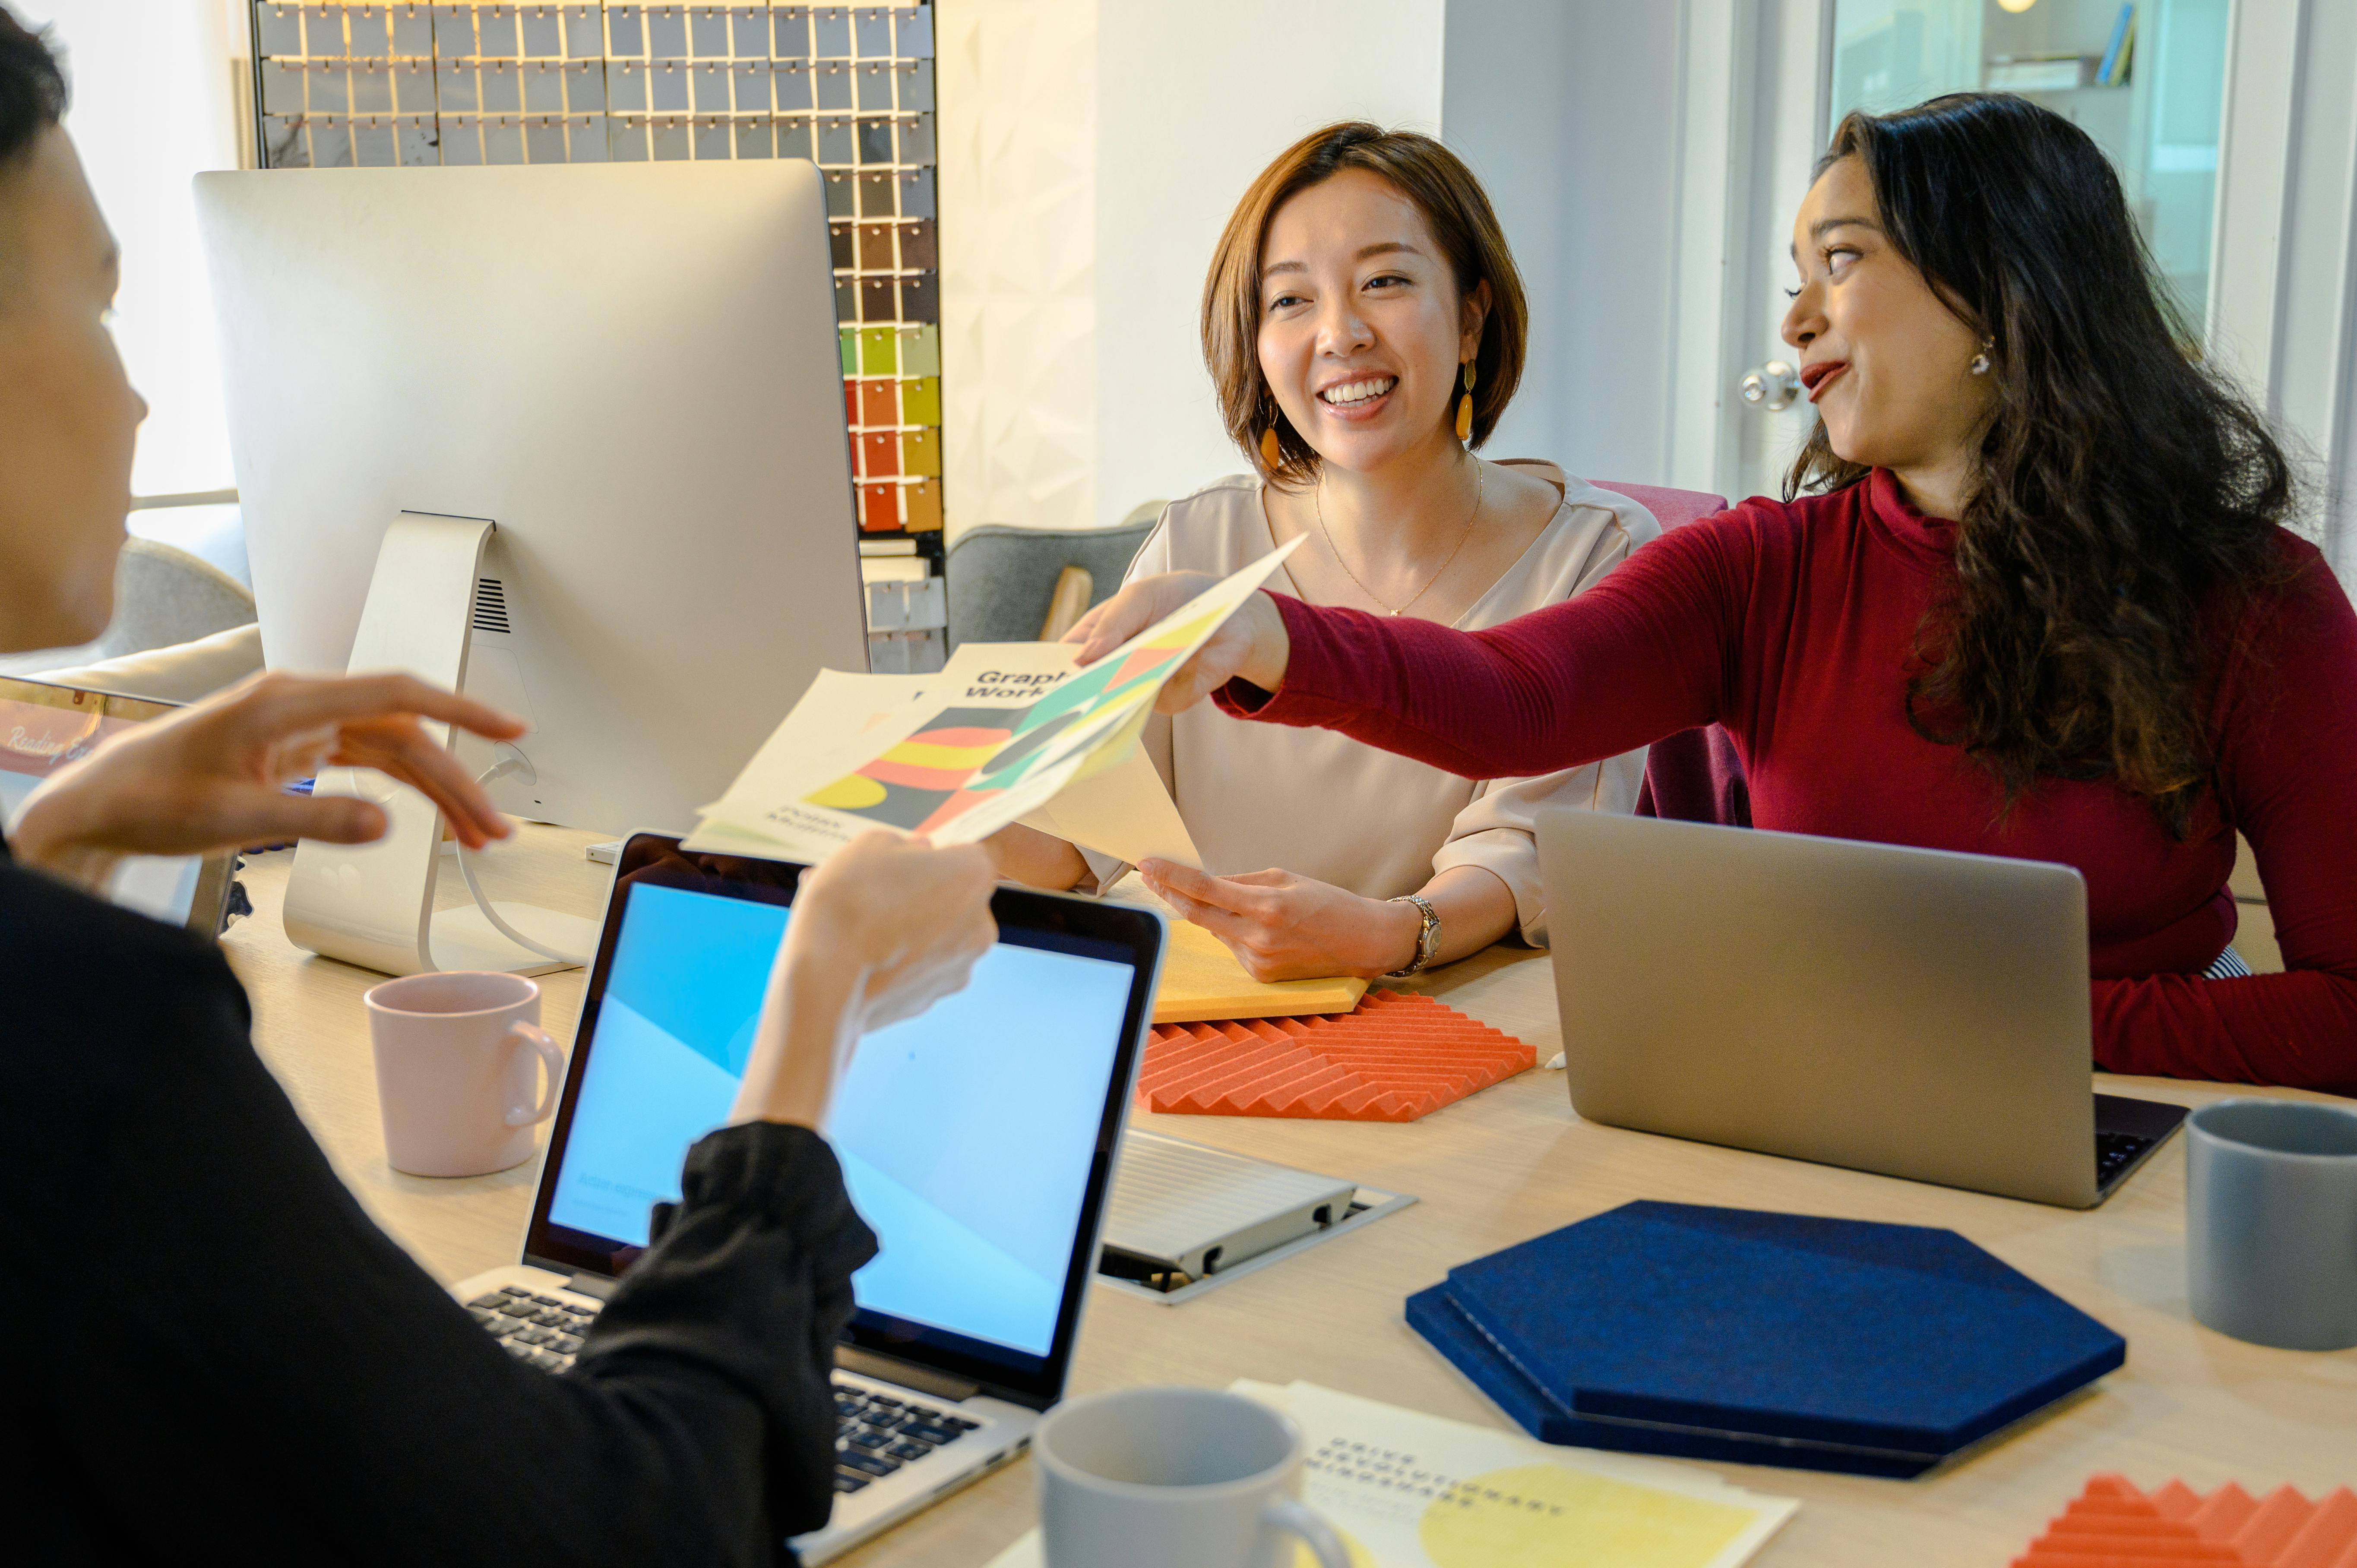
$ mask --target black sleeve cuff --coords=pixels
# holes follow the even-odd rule
[[[629,1270],[584,1345],[579,1369],[582,1375],[632,1371],[657,1359],[723,1380],[750,1397],[760,1412],[767,1505],[771,1525],[783,1537],[823,1525],[832,1506],[834,1422],[831,1388],[834,1349],[854,1309],[851,1274],[877,1253],[876,1239],[853,1208],[834,1154],[823,1138],[805,1127],[754,1122],[718,1129],[694,1144],[683,1164],[682,1201],[657,1218],[656,1240]]]

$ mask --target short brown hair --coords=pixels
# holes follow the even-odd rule
[[[1205,286],[1200,314],[1203,349],[1226,429],[1268,478],[1302,483],[1316,474],[1317,455],[1282,415],[1258,363],[1257,344],[1265,247],[1269,221],[1286,199],[1348,169],[1364,169],[1394,185],[1417,208],[1444,252],[1462,297],[1487,281],[1491,297],[1477,354],[1471,446],[1483,445],[1517,387],[1525,352],[1527,306],[1518,271],[1488,196],[1467,165],[1437,141],[1414,132],[1388,132],[1368,122],[1345,122],[1316,131],[1286,150],[1257,177],[1240,201],[1219,241]],[[1261,433],[1275,425],[1283,461],[1270,471],[1260,452]]]

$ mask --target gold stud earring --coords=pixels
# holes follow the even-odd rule
[[[1463,362],[1461,378],[1464,391],[1457,411],[1455,424],[1457,436],[1461,444],[1469,444],[1471,437],[1474,414],[1472,392],[1476,381],[1476,372],[1473,361]]]
[[[1259,449],[1265,467],[1273,473],[1283,466],[1283,454],[1275,425],[1273,422],[1265,428],[1260,439]]]

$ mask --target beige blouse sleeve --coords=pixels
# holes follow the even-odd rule
[[[1648,753],[1641,747],[1598,763],[1533,778],[1490,780],[1477,786],[1470,802],[1454,818],[1448,838],[1433,858],[1435,875],[1458,865],[1478,865],[1498,876],[1513,897],[1521,937],[1534,948],[1547,944],[1546,909],[1535,842],[1535,815],[1541,808],[1557,805],[1623,813],[1633,812]],[[1635,543],[1621,531],[1609,547],[1598,549],[1571,590],[1575,594],[1585,590],[1626,559]]]

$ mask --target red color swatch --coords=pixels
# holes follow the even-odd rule
[[[1157,1112],[1409,1122],[1536,1065],[1534,1048],[1425,995],[1399,993],[1371,990],[1351,1014],[1156,1026],[1149,1039],[1138,1082],[1139,1105]]]
[[[2013,1568],[2142,1568],[2147,1564],[2216,1564],[2222,1568],[2357,1568],[2357,1496],[2344,1486],[2313,1503],[2287,1485],[2256,1500],[2233,1482],[2203,1497],[2175,1480],[2147,1495],[2116,1473],[2093,1477],[2085,1488],[2013,1564]]]

